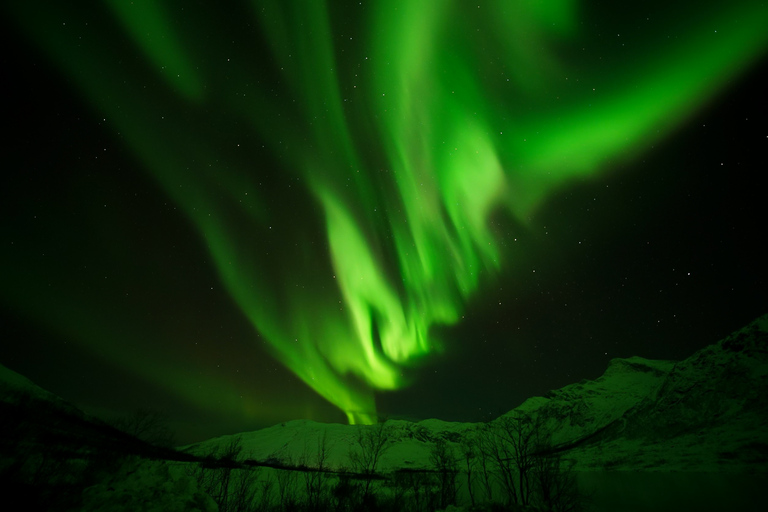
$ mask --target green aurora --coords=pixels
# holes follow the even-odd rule
[[[10,2],[12,17],[110,126],[196,229],[229,296],[278,359],[320,395],[346,413],[351,424],[376,421],[375,392],[407,386],[407,369],[443,349],[430,328],[459,322],[466,304],[496,275],[511,264],[488,219],[507,214],[521,225],[549,196],[576,180],[605,172],[669,134],[765,52],[768,42],[768,9],[763,1],[745,0],[701,6],[651,19],[627,9],[640,44],[633,49],[620,49],[620,33],[600,49],[585,7],[571,0],[485,2],[481,4],[434,0],[361,3],[265,0],[216,6],[226,12],[199,11],[183,2],[109,0],[92,6],[97,23],[83,23],[89,17],[57,1],[43,12],[27,2]],[[1,299],[29,318],[35,318],[172,393],[216,411],[253,410],[234,398],[239,392],[216,379],[140,356],[129,347],[141,326],[116,333],[110,315],[93,297],[69,298],[64,285],[42,296],[28,291],[25,273],[9,277]],[[268,154],[273,168],[256,167],[249,157],[247,146]],[[101,338],[121,338],[110,351],[98,350]],[[221,132],[222,125],[243,134],[236,141]],[[271,240],[279,230],[283,249],[277,250]],[[206,384],[208,400],[190,382]]]

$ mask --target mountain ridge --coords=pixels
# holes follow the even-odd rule
[[[524,414],[539,416],[550,435],[553,449],[560,452],[576,470],[703,471],[737,471],[741,469],[768,473],[768,435],[761,426],[768,423],[768,316],[764,315],[719,341],[701,349],[682,361],[652,360],[637,356],[611,359],[603,375],[593,380],[584,380],[527,400],[490,423],[494,424],[506,416]],[[231,436],[222,436],[184,448],[198,454],[238,436],[254,460],[297,460],[315,447],[324,431],[331,448],[329,459],[330,466],[343,467],[348,463],[348,447],[354,445],[358,430],[374,427],[316,423],[306,419]],[[391,419],[387,423],[394,442],[382,459],[382,471],[426,467],[431,443],[440,437],[457,449],[462,439],[481,424],[426,419],[418,422]]]
[[[526,400],[522,404],[490,422],[491,426],[506,417],[523,414],[538,417],[550,435],[553,449],[561,453],[577,470],[614,469],[652,471],[677,470],[702,471],[737,471],[746,467],[751,471],[768,472],[768,434],[762,425],[768,424],[768,317],[768,313],[715,343],[704,347],[682,361],[652,360],[637,356],[612,359],[602,375],[592,380],[583,380]],[[181,448],[192,453],[202,454],[235,438],[241,438],[246,453],[255,461],[281,460],[295,464],[315,448],[324,434],[331,446],[329,462],[340,469],[349,465],[349,447],[355,444],[359,431],[375,427],[317,423],[309,420],[294,420],[259,430],[214,438]],[[421,421],[389,420],[387,424],[393,443],[382,460],[382,469],[427,467],[430,447],[436,439],[444,439],[455,448],[482,424],[426,419]],[[86,416],[73,405],[38,386],[18,373],[0,365],[0,393],[7,404],[26,394],[37,400],[46,401],[82,419]]]

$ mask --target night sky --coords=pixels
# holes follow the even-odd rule
[[[206,5],[111,1],[39,9],[20,1],[3,8],[6,135],[3,140],[0,362],[91,413],[110,418],[143,407],[165,410],[183,442],[259,428],[293,419],[366,423],[377,417],[486,421],[534,396],[602,373],[612,357],[682,359],[768,311],[764,249],[766,206],[762,175],[768,167],[768,104],[765,89],[768,7],[762,2],[643,2],[634,7],[604,2],[374,2],[232,2]]]

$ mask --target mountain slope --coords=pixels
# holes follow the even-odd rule
[[[768,314],[719,342],[704,348],[681,362],[647,360],[640,357],[612,360],[604,374],[597,379],[570,385],[530,399],[504,416],[523,414],[541,418],[555,448],[579,470],[612,469],[652,471],[684,470],[697,471],[768,471],[768,434],[763,426],[768,423]],[[301,420],[235,436],[225,436],[187,447],[192,453],[206,453],[239,437],[246,453],[254,460],[296,464],[312,459],[324,435],[328,448],[328,466],[338,468],[349,467],[349,449],[354,448],[359,432],[376,427],[323,424]],[[392,442],[381,462],[380,470],[384,472],[400,468],[430,468],[429,454],[435,440],[441,437],[457,450],[460,443],[478,424],[445,422],[433,419],[415,423],[396,420],[387,422]]]
[[[705,347],[674,366],[660,385],[592,440],[590,445],[581,447],[569,455],[586,467],[606,467],[625,469],[701,471],[741,471],[768,472],[768,432],[765,427],[768,422],[768,315],[764,315],[715,344]]]
[[[612,359],[605,373],[596,380],[586,380],[549,392],[543,397],[536,397],[529,399],[516,409],[510,411],[507,415],[523,412],[543,416],[545,428],[552,432],[552,443],[557,447],[566,448],[589,438],[618,421],[632,408],[658,390],[676,364],[670,361],[654,361],[635,356],[627,359]]]

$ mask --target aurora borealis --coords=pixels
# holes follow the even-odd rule
[[[6,8],[29,57],[17,57],[52,82],[35,86],[52,90],[54,101],[24,96],[28,117],[37,100],[49,107],[63,97],[65,121],[47,113],[57,128],[33,143],[58,149],[30,156],[27,135],[18,135],[14,177],[6,188],[4,275],[0,299],[21,332],[28,327],[62,351],[71,350],[153,392],[242,426],[306,416],[329,418],[277,362],[353,422],[375,421],[378,400],[415,393],[427,373],[451,366],[452,350],[463,355],[482,337],[479,311],[504,288],[518,298],[531,293],[530,274],[550,268],[549,280],[573,281],[579,230],[607,231],[610,217],[623,218],[618,204],[599,221],[555,213],[569,192],[613,184],[621,199],[621,175],[735,85],[761,61],[768,46],[768,9],[763,2],[749,0],[672,8],[660,2],[631,9],[564,0],[468,4],[448,1],[376,2],[252,1],[190,6],[186,2],[108,1],[86,6],[51,5],[43,11],[21,1]],[[527,337],[495,330],[499,347],[533,345]],[[631,274],[644,256],[638,251],[615,263]],[[767,304],[752,281],[746,298],[758,311]],[[539,301],[535,307],[544,318],[558,318],[554,305]],[[505,304],[505,319],[534,305]],[[562,326],[577,340],[587,337],[572,324]],[[605,329],[626,323],[620,315],[605,321]],[[654,265],[634,274],[639,281],[656,272]],[[680,254],[680,270],[695,265]],[[542,241],[551,228],[556,242]],[[399,412],[389,401],[385,413]]]

